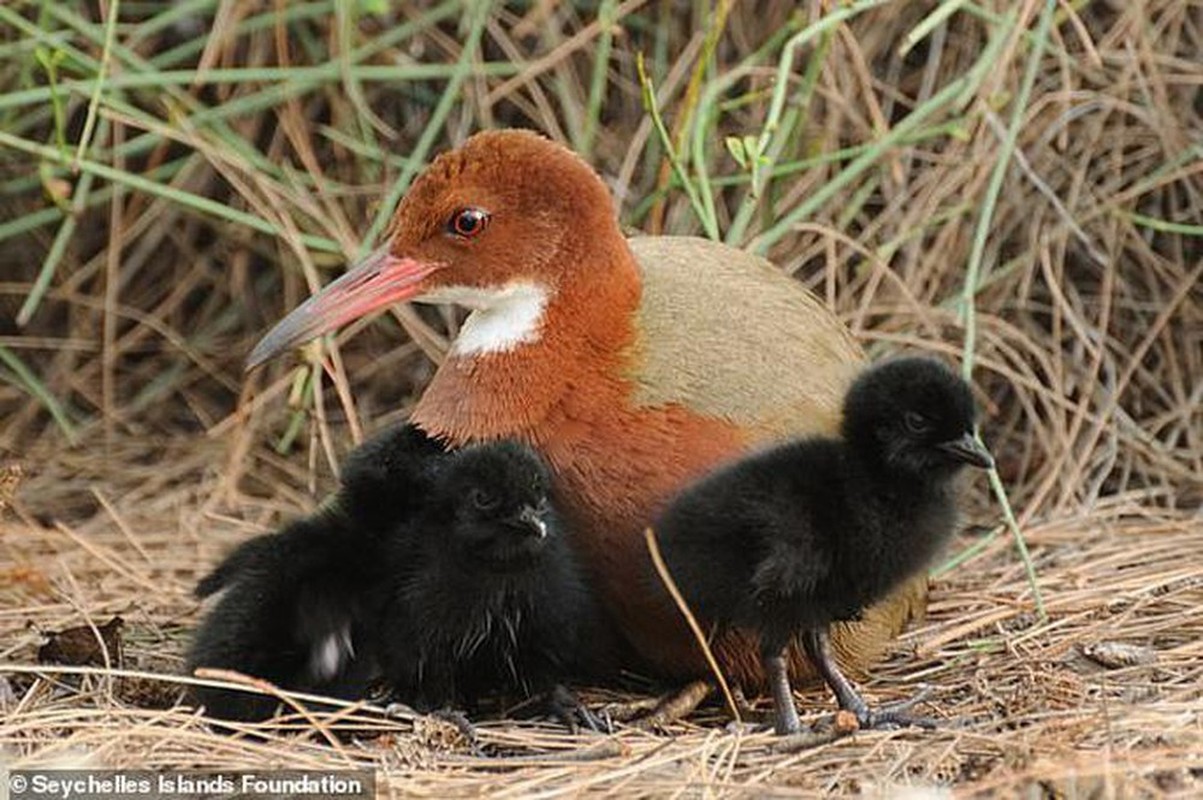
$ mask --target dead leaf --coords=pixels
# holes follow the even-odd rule
[[[121,631],[124,621],[118,616],[114,616],[109,622],[94,629],[87,625],[68,628],[58,632],[45,632],[49,640],[39,648],[37,656],[39,663],[51,663],[75,666],[104,666],[107,660],[113,666],[120,666],[122,662],[122,644]]]
[[[1156,651],[1147,647],[1118,642],[1106,641],[1084,646],[1080,649],[1085,657],[1106,668],[1113,669],[1154,663],[1157,659]]]

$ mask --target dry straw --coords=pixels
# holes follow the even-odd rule
[[[1194,4],[982,0],[722,3],[619,2],[500,4],[449,1],[424,4],[228,4],[6,3],[0,6],[0,473],[23,481],[0,522],[0,754],[7,764],[234,767],[377,765],[386,787],[426,795],[725,795],[857,791],[893,796],[900,785],[947,786],[958,796],[1199,795],[1203,617],[1203,292],[1203,23]],[[483,126],[532,125],[581,151],[613,186],[626,225],[675,232],[709,231],[766,254],[829,302],[876,356],[907,347],[961,359],[967,335],[988,440],[1045,597],[1043,621],[995,507],[976,485],[967,529],[934,578],[930,613],[865,685],[871,699],[886,703],[922,682],[936,688],[930,710],[949,720],[939,732],[868,733],[783,753],[771,736],[727,733],[727,713],[716,703],[656,734],[623,725],[613,738],[571,737],[549,724],[500,720],[481,724],[482,757],[429,719],[389,718],[367,705],[259,731],[260,738],[216,736],[176,695],[183,643],[197,616],[190,585],[233,545],[319,503],[352,439],[408,412],[457,329],[457,313],[398,309],[246,379],[240,367],[255,338],[374,242],[398,197],[429,155]],[[123,616],[125,672],[34,670],[39,632],[107,620]],[[832,707],[820,686],[799,690],[816,720]],[[585,698],[599,705],[632,701],[634,694],[594,691]]]

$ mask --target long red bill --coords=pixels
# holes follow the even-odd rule
[[[375,251],[295,309],[279,322],[256,344],[246,362],[247,371],[257,367],[280,353],[363,316],[379,308],[414,297],[419,293],[422,280],[436,270],[439,265],[392,255],[386,246]]]

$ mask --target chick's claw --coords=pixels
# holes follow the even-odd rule
[[[909,727],[917,727],[930,730],[937,728],[939,723],[933,718],[909,714],[899,711],[892,711],[888,709],[882,709],[875,712],[870,712],[867,720],[861,722],[861,727],[866,729],[881,730],[892,730]]]
[[[599,715],[588,709],[572,691],[561,684],[557,684],[550,693],[549,702],[554,716],[561,721],[572,734],[578,733],[579,728],[583,727],[596,733],[612,733],[612,725],[608,715]]]
[[[884,705],[874,711],[862,702],[859,708],[849,710],[855,712],[860,729],[873,730],[891,730],[909,727],[918,727],[926,729],[934,729],[939,725],[936,719],[909,713],[916,705],[926,701],[932,693],[930,687],[924,686],[912,697],[898,702]]]
[[[875,711],[868,712],[866,721],[862,721],[862,727],[877,729],[894,729],[908,727],[917,727],[927,729],[934,729],[938,727],[938,721],[934,718],[917,715],[909,713],[910,709],[927,699],[931,693],[929,688],[925,687],[913,697],[901,702],[885,705]]]

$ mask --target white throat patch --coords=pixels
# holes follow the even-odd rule
[[[537,341],[549,295],[548,290],[539,284],[519,282],[495,288],[459,286],[440,287],[415,299],[427,303],[453,303],[473,310],[472,314],[466,319],[451,347],[452,355],[466,356],[509,351],[521,344]]]

